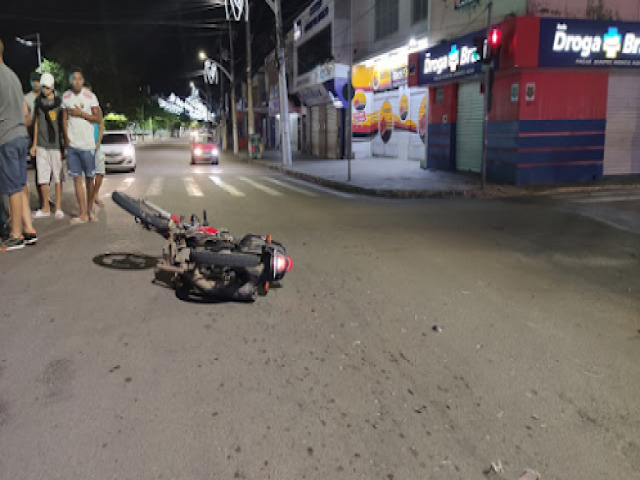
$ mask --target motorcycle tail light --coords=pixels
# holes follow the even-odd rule
[[[278,280],[283,278],[285,274],[290,272],[293,266],[293,263],[291,257],[277,252],[275,252],[272,259],[272,270],[274,279]]]

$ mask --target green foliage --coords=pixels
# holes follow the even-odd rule
[[[121,114],[117,114],[112,112],[105,116],[103,120],[106,130],[126,130],[129,126],[129,122],[126,116]]]
[[[67,76],[65,68],[59,63],[48,59],[43,57],[42,63],[42,67],[37,69],[38,72],[43,73],[47,72],[52,74],[54,78],[55,82],[55,88],[57,92],[61,93],[67,90],[69,85]]]

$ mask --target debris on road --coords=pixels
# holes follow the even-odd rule
[[[525,469],[522,473],[518,479],[519,480],[541,480],[541,477],[542,478],[540,473],[534,470],[529,469]]]
[[[492,472],[494,472],[498,474],[504,473],[504,469],[502,465],[501,460],[496,461],[498,462],[492,462],[490,466],[486,469],[483,472],[484,475],[488,475]]]
[[[434,323],[432,327],[432,329],[433,331],[438,333],[442,332],[442,328],[436,323]]]

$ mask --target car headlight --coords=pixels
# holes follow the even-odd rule
[[[132,157],[134,152],[134,150],[132,146],[127,146],[123,151],[123,155],[127,157]]]
[[[194,149],[194,155],[199,156],[200,156],[204,153],[203,152],[202,148],[198,147]]]

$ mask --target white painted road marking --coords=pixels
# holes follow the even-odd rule
[[[147,190],[145,195],[146,197],[155,196],[159,196],[162,194],[163,184],[164,180],[163,177],[155,177],[152,181]]]
[[[311,197],[317,197],[317,194],[301,188],[299,188],[289,184],[270,177],[263,177],[264,179],[273,183],[279,186]]]
[[[575,199],[570,199],[571,202],[576,203],[588,204],[603,203],[621,202],[634,201],[640,200],[640,195],[610,195],[608,196],[600,196],[590,197]]]
[[[185,178],[184,179],[184,183],[187,190],[188,195],[194,197],[202,197],[203,193],[197,184],[194,178],[192,177],[187,177]]]
[[[313,189],[321,192],[340,197],[350,199],[355,198],[353,194],[342,192],[325,187],[292,177],[286,178],[290,182],[295,183],[299,185],[304,185],[305,187]]]
[[[220,177],[216,176],[210,176],[211,181],[216,185],[224,190],[231,195],[235,197],[245,197],[245,194],[234,187],[223,182]]]
[[[283,194],[278,191],[264,185],[258,183],[246,177],[242,176],[241,176],[237,178],[240,178],[238,179],[245,182],[257,189],[262,191],[270,195],[275,196],[282,196]]]

